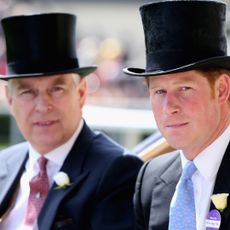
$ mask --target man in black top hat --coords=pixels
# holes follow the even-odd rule
[[[224,3],[213,1],[157,1],[144,5],[140,9],[144,29],[146,49],[146,69],[127,68],[123,71],[130,76],[145,77],[148,86],[153,113],[159,129],[168,142],[176,151],[155,158],[145,164],[140,171],[136,185],[135,199],[136,229],[169,230],[215,229],[230,230],[230,202],[228,198],[230,191],[230,146],[229,142],[230,138],[230,58],[227,54],[227,50],[225,30],[225,15],[226,7]],[[194,170],[192,174],[185,179],[180,178],[183,168],[183,175],[188,172],[187,165],[191,165]]]
[[[52,13],[34,15],[9,17],[1,20],[5,34],[7,53],[7,74],[0,79],[7,80],[6,93],[11,112],[27,142],[10,147],[0,152],[0,230],[32,229],[51,230],[49,229],[109,230],[134,229],[134,217],[132,201],[136,176],[142,164],[141,160],[134,156],[125,154],[123,148],[102,134],[93,132],[82,118],[82,108],[85,102],[87,89],[85,76],[96,70],[96,66],[79,67],[76,51],[76,39],[75,35],[76,19],[74,15],[62,13]]]

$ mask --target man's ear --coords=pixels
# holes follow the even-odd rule
[[[81,78],[78,86],[78,89],[80,104],[81,109],[85,103],[87,94],[87,82],[85,78]]]
[[[12,103],[12,96],[8,85],[6,85],[5,88],[5,95],[9,105],[13,104]]]
[[[229,76],[226,74],[222,74],[217,80],[217,85],[218,99],[221,104],[224,103],[228,102],[230,95],[230,76]]]

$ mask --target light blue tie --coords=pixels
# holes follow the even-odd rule
[[[195,208],[194,195],[193,186],[191,178],[194,173],[197,169],[193,162],[194,161],[188,161],[184,168],[180,179],[180,183],[178,187],[176,200],[173,206],[170,210],[169,226],[169,230],[196,230],[196,215]]]

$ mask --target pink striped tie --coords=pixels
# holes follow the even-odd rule
[[[31,179],[30,184],[30,193],[28,201],[27,211],[25,221],[25,225],[27,225],[32,226],[34,223],[42,207],[48,193],[49,189],[49,185],[48,178],[46,170],[47,159],[43,157],[38,158],[39,169],[40,168],[38,175],[37,175]]]

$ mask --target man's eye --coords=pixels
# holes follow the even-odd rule
[[[27,89],[29,90],[23,90],[18,92],[18,97],[24,100],[29,100],[34,98],[36,94],[33,90]]]
[[[32,90],[22,90],[24,91],[19,91],[19,95],[30,95],[31,94],[32,96],[33,92]]]
[[[50,92],[54,97],[57,97],[63,95],[65,91],[64,87],[58,86],[54,86],[56,87],[52,87],[52,90],[51,88]]]
[[[160,89],[159,90],[155,90],[155,94],[162,94],[166,93],[166,90]]]
[[[191,87],[187,86],[183,86],[185,87],[181,87],[181,91],[187,91],[191,89]]]
[[[52,90],[53,92],[62,91],[63,91],[63,88],[61,87],[53,87]]]

